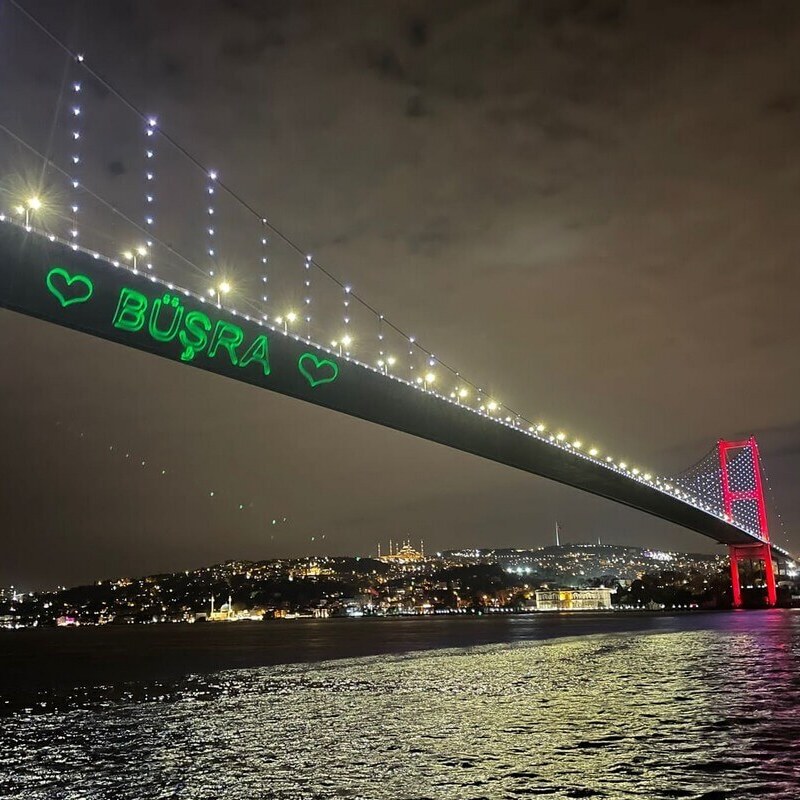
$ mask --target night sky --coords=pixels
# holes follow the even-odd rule
[[[318,258],[436,351],[512,406],[666,476],[701,458],[719,438],[757,434],[782,526],[773,514],[773,539],[800,551],[800,503],[795,486],[800,462],[798,272],[800,250],[800,4],[793,2],[279,2],[142,0],[138,2],[27,2],[22,3],[141,106],[156,111],[162,124]],[[556,518],[566,539],[708,551],[716,546],[703,537],[542,479],[385,429],[3,311],[0,315],[0,523],[3,529],[0,583],[30,588],[194,567],[231,558],[373,552],[379,539],[424,538],[427,551],[465,546],[537,546],[551,542]],[[25,24],[19,14],[0,1],[0,52]],[[52,77],[43,71],[13,76],[20,97]],[[108,179],[133,167],[109,155]]]

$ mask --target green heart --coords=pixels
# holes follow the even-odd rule
[[[300,372],[306,379],[312,388],[322,384],[333,382],[338,377],[339,371],[339,367],[334,361],[327,359],[321,359],[312,353],[306,352],[299,357],[298,364],[298,368]]]
[[[86,302],[91,298],[93,291],[93,284],[90,278],[84,275],[71,275],[64,269],[60,267],[54,267],[47,273],[46,282],[47,288],[59,301],[63,308],[73,304]]]

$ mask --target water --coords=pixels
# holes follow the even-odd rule
[[[330,627],[266,625],[270,637],[329,639],[329,656],[349,654],[352,641],[368,640],[384,655],[216,671],[165,679],[155,666],[150,678],[115,687],[97,682],[91,687],[61,686],[58,693],[24,708],[10,702],[0,722],[0,797],[39,800],[177,798],[219,800],[334,798],[476,800],[480,798],[783,798],[800,798],[800,613],[776,611],[672,617],[559,617],[487,620],[436,629],[437,621],[335,623]],[[406,651],[415,641],[427,646],[438,629],[445,638],[506,639],[503,643],[386,655],[398,634]],[[203,636],[253,636],[226,625],[227,631],[194,629],[198,649]],[[64,664],[79,659],[88,639],[68,654],[62,638],[58,644]],[[95,642],[103,642],[104,631],[92,631]]]

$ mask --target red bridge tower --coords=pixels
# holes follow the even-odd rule
[[[760,560],[764,562],[768,606],[775,606],[777,601],[776,586],[761,473],[758,449],[755,436],[741,441],[718,441],[723,508],[728,520],[735,521],[736,504],[744,502],[754,503],[760,536],[765,541],[759,544],[737,545],[729,545],[731,578],[733,590],[733,605],[738,608],[742,606],[741,587],[739,577],[739,560]],[[735,474],[731,473],[731,451],[748,451],[750,466],[746,481],[741,480],[741,469]],[[735,458],[738,462],[744,456],[740,452]]]

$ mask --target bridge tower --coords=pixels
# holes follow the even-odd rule
[[[736,520],[736,510],[741,509],[749,518],[749,522],[757,527],[763,543],[750,545],[729,545],[730,566],[733,591],[733,606],[739,608],[742,604],[739,565],[739,560],[760,560],[764,563],[767,592],[767,605],[776,606],[777,598],[774,567],[770,542],[758,447],[755,436],[745,440],[737,441],[718,440],[718,444],[723,508],[728,520]]]

